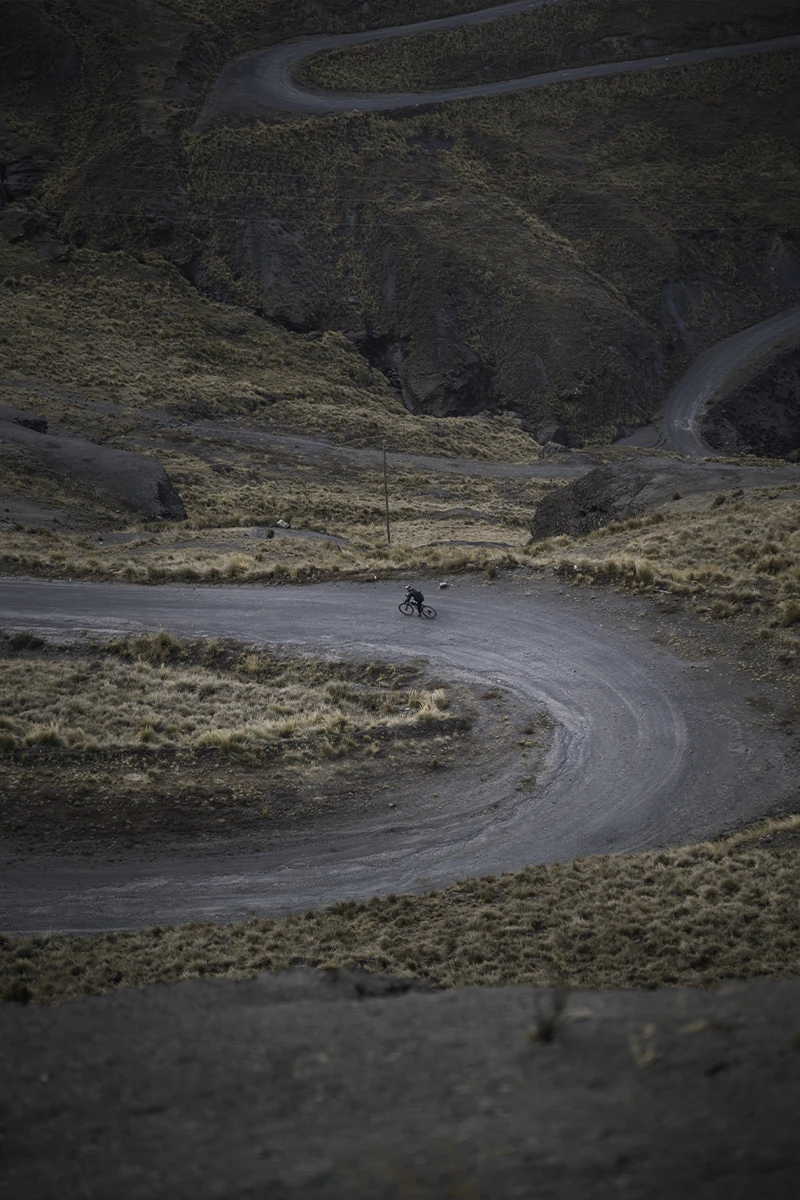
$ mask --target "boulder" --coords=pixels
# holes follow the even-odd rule
[[[564,447],[568,447],[570,443],[569,433],[566,426],[562,423],[558,422],[552,422],[536,428],[536,439],[543,445],[550,443],[556,443],[560,446]]]
[[[121,503],[152,519],[186,519],[186,514],[182,501],[163,467],[154,458],[141,454],[113,449],[77,438],[48,435],[21,424],[15,419],[3,419],[0,412],[0,440],[20,445],[47,471],[95,492],[116,503]]]
[[[0,211],[0,238],[9,243],[22,242],[38,228],[39,218],[26,209],[20,206],[12,206]]]
[[[58,238],[46,235],[34,238],[32,243],[38,258],[47,261],[60,262],[69,260],[72,248]]]

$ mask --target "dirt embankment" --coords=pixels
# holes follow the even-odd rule
[[[230,1192],[231,1180],[243,1181],[239,1195],[278,1195],[284,1200],[395,1200],[407,1196],[491,1196],[499,1200],[534,1194],[552,1200],[605,1196],[612,1192],[662,1199],[792,1195],[798,1169],[796,1040],[797,982],[755,982],[711,993],[695,990],[575,993],[567,999],[546,991],[510,987],[428,995],[408,981],[353,972],[318,974],[295,972],[241,983],[198,981],[97,999],[82,999],[47,1013],[7,1004],[2,1013],[5,1064],[15,1089],[6,1124],[10,1191],[37,1200],[62,1193],[90,1198],[189,1195],[205,1200]]]

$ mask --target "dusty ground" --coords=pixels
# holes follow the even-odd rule
[[[201,982],[77,1001],[51,1012],[3,1006],[3,1084],[14,1095],[4,1119],[8,1193],[43,1200],[64,1191],[92,1200],[191,1197],[212,1200],[223,1193],[297,1200],[472,1200],[536,1195],[543,1200],[602,1200],[610,1194],[693,1200],[791,1200],[797,1185],[797,982],[754,983],[712,991],[573,992],[559,1012],[559,995],[521,987],[425,995],[396,980],[339,972],[323,977],[297,971],[277,979],[266,974],[247,984]]]

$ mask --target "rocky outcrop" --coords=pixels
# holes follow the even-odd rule
[[[794,349],[778,359],[762,374],[734,392],[708,410],[702,431],[703,437],[708,444],[722,453],[752,453],[766,457],[800,457],[800,350]]]
[[[121,451],[73,437],[51,436],[19,421],[20,414],[4,419],[2,414],[16,410],[0,410],[0,440],[22,446],[26,451],[44,470],[94,492],[112,502],[122,504],[152,519],[186,519],[185,508],[165,469],[154,458],[133,452]]]
[[[767,468],[730,466],[725,464],[692,462],[678,459],[643,457],[603,467],[546,494],[536,508],[531,526],[532,541],[565,534],[578,538],[612,521],[621,521],[650,512],[693,495],[800,482],[800,468]]]

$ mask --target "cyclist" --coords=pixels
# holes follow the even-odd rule
[[[406,601],[417,606],[418,616],[422,617],[422,608],[424,599],[424,595],[418,590],[409,585],[405,585]]]

